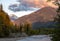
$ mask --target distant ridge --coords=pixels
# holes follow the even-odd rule
[[[11,21],[14,22],[17,18],[18,20],[18,18],[16,15],[12,14],[10,15],[9,16]]]

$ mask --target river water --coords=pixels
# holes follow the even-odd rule
[[[35,36],[26,37],[25,39],[17,40],[18,41],[52,41],[50,39],[52,38],[47,35],[33,35]]]

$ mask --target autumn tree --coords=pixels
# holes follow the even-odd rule
[[[2,8],[3,10],[2,5],[0,5],[0,35],[1,37],[6,36],[6,37],[9,36],[10,31],[10,27],[12,24],[9,18],[8,14],[7,14],[2,10]]]

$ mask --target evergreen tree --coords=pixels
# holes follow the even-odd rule
[[[59,17],[55,18],[56,25],[57,24],[56,28],[52,37],[52,41],[60,41],[60,0],[55,0],[55,4],[56,3],[58,7],[57,12],[58,16]]]
[[[23,31],[23,24],[20,24],[20,30],[19,28],[21,35]]]
[[[55,17],[56,27],[54,33],[52,37],[53,37],[52,40],[53,41],[60,41],[60,14],[58,14],[57,17],[56,19]],[[60,13],[60,7],[59,6],[58,11],[57,13]]]
[[[28,35],[30,35],[31,27],[30,23],[26,22],[24,24],[24,32]]]

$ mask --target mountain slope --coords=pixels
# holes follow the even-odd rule
[[[57,15],[57,13],[55,9],[51,7],[45,7],[29,15],[24,16],[19,18],[15,21],[15,24],[19,25],[20,24],[26,22],[34,23],[37,22],[46,22],[53,21],[55,16]]]

